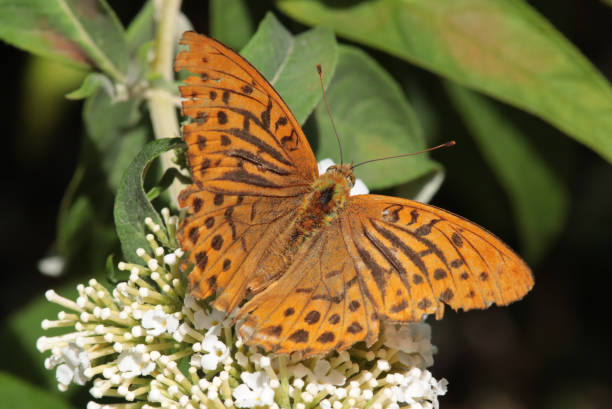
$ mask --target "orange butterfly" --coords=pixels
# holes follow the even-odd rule
[[[454,309],[485,309],[493,303],[504,306],[523,297],[534,285],[532,274],[524,262],[495,236],[475,224],[440,208],[405,199],[374,195],[348,196],[355,181],[350,163],[335,166],[319,177],[315,157],[301,128],[281,97],[256,69],[234,51],[208,37],[187,31],[179,42],[189,48],[176,56],[175,69],[193,73],[181,88],[183,114],[192,119],[182,129],[194,183],[181,192],[179,205],[191,208],[179,231],[179,239],[194,266],[189,276],[192,296],[202,299],[218,294],[211,304],[216,308],[230,313],[246,299],[237,316],[245,319],[239,330],[246,343],[278,353],[301,351],[307,356],[346,349],[359,340],[371,345],[378,337],[380,321],[401,322],[419,321],[426,313],[442,318],[445,303]]]

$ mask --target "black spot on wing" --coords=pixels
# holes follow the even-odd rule
[[[193,199],[192,206],[194,213],[198,213],[201,209],[203,205],[203,201],[201,198],[197,197]]]
[[[195,256],[196,266],[202,270],[204,270],[207,264],[208,260],[208,259],[207,255],[205,251],[202,251],[195,254]]]
[[[328,331],[323,333],[317,338],[317,341],[320,343],[326,343],[333,342],[335,339],[335,335],[331,332]]]
[[[223,146],[227,146],[231,144],[231,140],[230,139],[227,135],[223,134],[222,134],[220,138],[220,144]]]
[[[281,116],[275,123],[275,131],[278,131],[278,128],[287,124],[288,122],[287,118],[283,116]]]
[[[356,322],[352,322],[347,329],[347,332],[354,334],[361,332],[363,329],[363,328],[359,323],[355,321]]]
[[[302,329],[300,329],[291,334],[289,337],[290,340],[296,343],[306,343],[308,340],[309,335],[308,331],[306,331]]]
[[[272,100],[270,97],[268,100],[268,104],[265,111],[261,113],[261,122],[264,128],[264,129],[268,130],[270,127],[270,116],[272,108]]]
[[[460,235],[455,232],[454,232],[451,237],[451,239],[453,243],[456,247],[461,248],[463,245],[463,241]]]
[[[315,310],[312,310],[305,316],[304,321],[309,324],[311,325],[317,323],[319,320],[321,316],[320,312]]]

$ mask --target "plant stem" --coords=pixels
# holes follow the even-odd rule
[[[169,84],[173,82],[173,63],[175,26],[181,6],[181,0],[163,0],[156,3],[157,30],[154,47],[154,58],[150,68],[150,76],[154,78],[161,77],[165,83]],[[156,139],[177,137],[180,135],[175,103],[172,95],[162,88],[151,88],[148,93],[148,104],[155,137]],[[161,156],[163,171],[173,166],[174,152],[167,152]],[[180,188],[179,183],[175,181],[168,189],[172,203],[176,203]]]
[[[281,355],[278,357],[279,367],[279,375],[281,384],[280,389],[280,393],[278,397],[279,401],[279,405],[283,408],[290,408],[289,391],[289,377],[287,373],[287,367],[286,363],[287,355]]]

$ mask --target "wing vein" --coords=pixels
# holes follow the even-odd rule
[[[373,237],[364,229],[364,234],[367,239],[372,243],[373,247],[378,250],[378,251],[396,271],[400,279],[407,289],[410,300],[413,300],[412,295],[412,290],[411,285],[407,276],[407,271],[401,266],[401,262],[392,254],[387,251],[382,243],[377,239]],[[414,301],[411,304],[413,315],[414,317]]]
[[[413,263],[422,273],[425,277],[430,288],[434,299],[438,307],[440,303],[430,279],[429,270],[419,255],[410,247],[403,242],[391,231],[371,223],[376,231],[399,248]]]
[[[367,290],[364,282],[361,273],[358,268],[353,257],[350,257],[351,253],[348,246],[346,242],[346,238],[341,231],[341,236],[346,249],[347,253],[353,264],[354,269],[357,279],[358,286],[363,299],[369,299],[375,312],[378,312],[377,308],[376,303],[371,293]],[[349,232],[353,231],[349,217],[345,217],[344,219],[339,219],[339,224],[345,219],[348,226],[348,230]],[[367,317],[370,315],[367,311],[367,303],[364,302],[364,309],[366,317],[366,323],[369,331],[369,325],[370,321]],[[345,319],[346,313],[346,302],[345,305],[345,309],[342,315],[343,324],[342,328],[344,328]],[[355,241],[351,235],[353,241],[353,245],[357,248]],[[347,209],[347,215],[349,212]]]

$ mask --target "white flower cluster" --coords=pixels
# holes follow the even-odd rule
[[[139,249],[137,253],[147,266],[120,262],[119,269],[130,272],[129,280],[118,284],[110,291],[95,280],[77,287],[80,296],[74,301],[62,297],[51,290],[46,293],[47,299],[65,308],[55,320],[43,320],[43,328],[70,328],[62,335],[40,338],[36,345],[41,352],[52,351],[44,364],[49,369],[55,369],[59,389],[65,391],[71,383],[82,385],[92,380],[91,395],[98,400],[88,403],[88,409],[133,408],[293,408],[297,409],[324,408],[438,408],[438,397],[446,393],[446,380],[437,381],[425,368],[433,363],[434,348],[430,342],[429,324],[387,325],[377,343],[367,350],[363,346],[304,360],[297,354],[275,356],[262,354],[262,350],[244,345],[224,314],[187,295],[187,282],[179,267],[184,255],[175,240],[178,218],[163,209],[164,226],[155,225],[149,218],[146,223],[152,234],[146,235],[153,255]],[[108,396],[116,403],[103,403]]]

